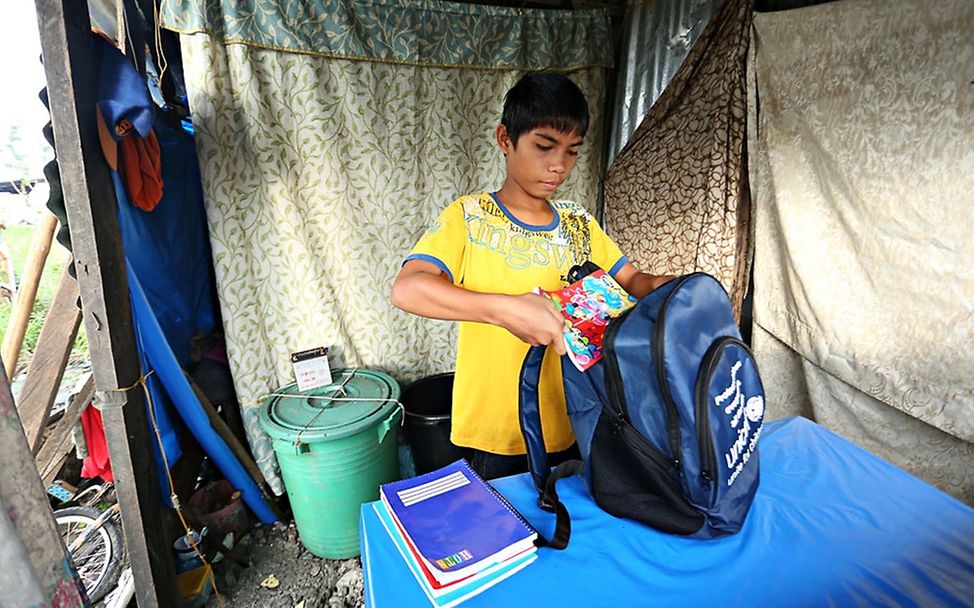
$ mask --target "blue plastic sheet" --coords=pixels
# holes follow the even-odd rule
[[[160,147],[163,184],[163,197],[153,211],[146,212],[132,205],[115,173],[116,194],[118,199],[120,229],[128,262],[134,269],[171,348],[182,365],[188,365],[190,358],[190,341],[196,333],[208,334],[215,328],[215,307],[208,236],[197,157],[192,139],[181,130],[170,128],[161,120],[156,120],[154,128]]]
[[[974,510],[804,418],[793,418],[766,424],[760,444],[761,484],[745,524],[739,534],[715,540],[699,540],[667,535],[630,521],[613,518],[595,505],[578,476],[559,483],[559,493],[572,515],[573,531],[570,546],[563,552],[540,548],[538,560],[523,571],[464,603],[465,607],[525,606],[592,607],[666,606],[970,606],[974,598]],[[378,608],[430,605],[373,513],[371,503],[363,505],[361,524],[366,605]],[[550,537],[555,517],[536,507],[536,494],[528,474],[497,480],[494,484],[518,510]]]
[[[169,346],[160,326],[154,315],[138,279],[129,263],[127,271],[137,334],[150,367],[154,371],[186,425],[217,467],[241,494],[245,503],[264,524],[271,524],[277,519],[265,501],[257,485],[236,458],[223,440],[212,428],[208,418],[186,378],[183,370]]]
[[[215,305],[211,274],[210,249],[203,199],[201,176],[193,139],[181,129],[168,126],[150,97],[146,78],[137,72],[131,60],[109,44],[99,41],[102,50],[98,103],[109,126],[124,118],[131,122],[138,136],[145,137],[154,129],[159,145],[163,188],[161,201],[150,213],[131,205],[117,172],[112,173],[118,204],[119,226],[128,261],[144,286],[146,296],[170,345],[181,364],[186,365],[190,358],[190,340],[197,333],[210,333],[215,327]],[[118,141],[119,135],[109,128],[112,137]]]
[[[199,170],[193,140],[180,130],[171,128],[157,118],[157,110],[149,97],[145,78],[138,73],[130,60],[109,44],[99,41],[102,53],[98,101],[108,124],[113,125],[122,118],[129,119],[139,136],[146,136],[153,127],[159,142],[163,183],[163,197],[153,212],[142,211],[131,204],[118,173],[111,171],[118,204],[119,226],[129,265],[145,286],[146,297],[168,343],[180,363],[187,366],[190,359],[190,342],[195,333],[210,333],[215,327],[215,312],[210,265],[210,254]],[[147,382],[167,458],[172,465],[181,455],[176,429],[178,422],[171,419],[169,397],[160,388],[158,380],[151,375]],[[163,490],[164,501],[168,502],[168,483],[163,470],[164,464],[154,440],[152,444]],[[147,369],[142,341],[138,343],[141,368]],[[113,138],[119,137],[110,129]]]
[[[269,524],[277,520],[256,485],[222,439],[216,434],[182,371],[190,361],[190,342],[194,335],[211,333],[216,323],[212,284],[209,243],[202,199],[202,186],[193,139],[181,129],[169,127],[158,115],[146,89],[146,82],[127,58],[103,43],[99,104],[110,126],[122,118],[130,120],[141,137],[154,128],[159,143],[163,185],[163,197],[151,213],[132,206],[117,171],[111,173],[118,203],[119,226],[126,253],[126,262],[141,369],[154,371],[147,381],[155,418],[169,464],[173,465],[182,454],[169,408],[173,406],[214,463],[241,494],[245,502],[263,523]],[[168,480],[156,442],[152,441],[165,504],[169,504]]]
[[[155,109],[149,97],[146,79],[136,70],[132,59],[123,54],[106,40],[96,35],[96,44],[101,51],[101,60],[98,91],[98,105],[109,127],[108,132],[116,142],[121,140],[123,136],[115,131],[114,126],[123,119],[128,120],[139,137],[146,137],[152,128],[155,117]]]

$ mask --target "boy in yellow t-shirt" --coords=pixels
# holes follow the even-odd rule
[[[453,398],[451,442],[470,449],[470,464],[487,479],[528,470],[518,419],[518,383],[521,364],[530,345],[551,345],[542,366],[539,400],[545,444],[555,464],[575,443],[566,411],[559,356],[565,353],[562,316],[551,302],[531,292],[536,286],[550,291],[566,286],[568,269],[589,259],[608,271],[632,296],[641,297],[670,278],[638,272],[588,212],[576,203],[550,198],[571,172],[588,126],[589,112],[583,93],[567,77],[549,72],[534,72],[523,77],[506,94],[501,124],[496,129],[496,139],[507,165],[507,176],[499,191],[463,196],[449,205],[429,228],[406,259],[392,288],[392,304],[406,311],[430,318],[460,321]]]

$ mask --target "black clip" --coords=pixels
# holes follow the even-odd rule
[[[567,273],[567,279],[569,284],[574,283],[591,274],[601,269],[598,265],[590,261],[585,261],[584,263],[579,265],[577,264],[572,266]]]

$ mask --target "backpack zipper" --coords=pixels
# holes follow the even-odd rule
[[[609,411],[611,426],[613,433],[622,438],[623,442],[647,458],[653,461],[656,465],[665,470],[673,463],[655,447],[652,443],[648,441],[629,423],[621,419],[611,407]]]
[[[608,402],[607,410],[610,417],[612,430],[614,434],[621,437],[623,441],[653,461],[663,469],[674,465],[674,461],[668,458],[650,442],[644,438],[632,426],[625,403],[625,397],[623,381],[614,349],[614,343],[616,335],[624,320],[634,309],[629,309],[617,317],[609,321],[603,339],[603,358],[605,365],[605,383]],[[642,440],[642,444],[637,444],[632,434],[636,435]],[[627,433],[624,427],[628,427],[632,433]]]
[[[603,339],[603,356],[605,363],[605,372],[608,377],[606,384],[607,397],[616,414],[625,422],[630,422],[624,406],[625,402],[623,381],[614,350],[614,342],[620,326],[625,318],[634,310],[631,308],[608,322]]]
[[[666,379],[664,361],[664,342],[663,338],[665,314],[668,306],[673,296],[686,282],[697,276],[706,275],[698,272],[681,277],[666,296],[660,306],[655,328],[652,346],[657,378],[663,402],[667,412],[667,429],[672,459],[676,468],[682,470],[682,463],[680,459],[681,449],[679,422],[679,415],[670,392],[668,383]]]
[[[749,348],[743,341],[733,336],[723,336],[715,341],[709,348],[701,362],[700,372],[696,381],[694,394],[697,438],[700,447],[701,469],[701,476],[705,481],[714,483],[712,492],[716,493],[717,473],[716,456],[712,441],[709,411],[709,381],[712,376],[716,364],[720,361],[722,352],[727,345],[734,345],[738,347],[751,357],[751,364],[756,366]]]
[[[716,483],[716,474],[717,470],[716,459],[711,433],[711,429],[709,409],[709,393],[710,381],[716,365],[720,360],[723,348],[726,344],[743,343],[732,336],[726,336],[718,339],[712,344],[702,359],[700,370],[696,381],[694,395],[697,439],[700,452],[701,470],[700,475],[707,484]]]

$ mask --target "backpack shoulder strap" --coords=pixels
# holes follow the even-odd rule
[[[519,390],[519,423],[526,446],[530,473],[539,496],[538,503],[542,509],[556,514],[556,526],[554,535],[550,541],[539,534],[535,544],[539,546],[546,546],[556,549],[563,549],[567,546],[571,531],[570,516],[565,506],[558,498],[555,486],[559,479],[577,474],[582,469],[582,462],[578,460],[568,461],[557,466],[553,472],[549,468],[540,417],[538,393],[541,366],[546,349],[545,345],[530,348],[521,367]]]

